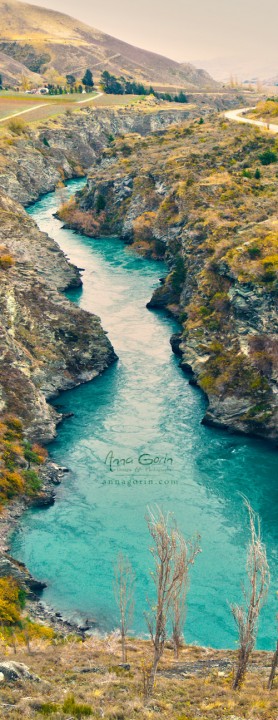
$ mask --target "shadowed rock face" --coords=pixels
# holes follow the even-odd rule
[[[11,257],[7,264],[0,269],[0,301],[1,323],[0,352],[0,413],[11,412],[23,420],[28,434],[33,440],[48,441],[54,436],[57,419],[57,414],[46,401],[62,390],[67,389],[91,379],[103,371],[116,357],[97,317],[83,311],[65,299],[58,291],[81,284],[77,269],[69,264],[55,242],[39,231],[22,207],[0,192],[0,210],[1,218],[0,237],[1,255]]]

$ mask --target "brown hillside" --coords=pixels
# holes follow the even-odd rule
[[[183,87],[187,89],[214,88],[218,85],[208,74],[185,64],[181,65],[177,62],[159,55],[135,47],[92,28],[81,22],[61,13],[14,0],[0,0],[1,23],[0,34],[0,50],[10,57],[27,66],[30,70],[34,70],[34,59],[29,57],[33,53],[39,57],[36,72],[43,72],[47,68],[53,67],[63,74],[72,72],[79,76],[89,66],[97,79],[105,68],[113,73],[158,85],[166,85],[174,87]]]
[[[39,74],[31,72],[24,64],[14,59],[2,52],[0,52],[0,70],[5,82],[13,84],[17,83],[20,78],[25,75],[32,81],[39,84],[43,81]]]

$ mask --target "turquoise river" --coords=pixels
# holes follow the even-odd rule
[[[48,448],[55,462],[71,468],[57,492],[56,504],[50,508],[27,511],[11,541],[12,553],[26,564],[35,576],[49,583],[42,600],[69,617],[94,620],[98,628],[105,632],[117,627],[118,619],[113,593],[113,569],[119,550],[129,555],[136,574],[136,589],[133,631],[143,636],[147,633],[144,614],[152,594],[150,542],[145,521],[146,508],[156,504],[173,512],[186,537],[200,532],[202,549],[192,570],[185,633],[187,642],[218,647],[235,647],[236,633],[229,603],[241,600],[241,584],[244,579],[248,533],[247,519],[240,494],[244,493],[261,516],[264,540],[267,546],[272,579],[268,601],[263,611],[259,630],[258,647],[272,649],[276,637],[277,589],[278,490],[277,453],[264,442],[209,429],[200,424],[206,404],[201,392],[190,385],[170,347],[169,338],[178,329],[174,321],[161,312],[148,311],[145,306],[165,269],[163,264],[138,257],[118,239],[91,239],[62,228],[61,222],[53,217],[60,197],[51,192],[28,210],[41,229],[54,238],[73,262],[84,269],[82,290],[67,292],[68,297],[82,307],[99,315],[120,360],[94,381],[61,395],[55,403],[75,415],[59,426],[57,438]],[[67,192],[72,193],[82,186],[83,180],[69,183]],[[126,460],[119,467],[111,460]]]

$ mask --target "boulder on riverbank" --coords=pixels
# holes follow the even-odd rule
[[[19,662],[11,661],[0,662],[0,674],[3,674],[5,680],[9,682],[11,681],[15,682],[25,680],[39,682],[40,678],[29,671],[29,668],[24,664]]]

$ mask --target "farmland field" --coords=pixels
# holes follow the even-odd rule
[[[94,105],[100,107],[123,106],[129,105],[137,102],[142,101],[142,96],[128,95],[108,95],[104,94],[98,97],[94,102]]]
[[[50,96],[34,95],[28,95],[21,93],[14,93],[0,92],[0,121],[10,116],[25,112],[26,118],[31,119],[31,109],[43,105],[45,110],[45,118],[48,112],[51,116],[54,106],[56,112],[65,110],[73,104],[84,100],[84,95],[79,94]],[[87,95],[85,99],[89,102],[93,98],[95,97],[96,93],[92,93]]]
[[[74,94],[49,96],[35,95],[28,95],[21,93],[14,93],[0,92],[0,123],[5,126],[5,119],[11,119],[12,115],[22,117],[22,121],[29,122],[34,122],[46,119],[64,112],[70,109],[72,110],[86,107],[86,104],[93,100],[95,105],[99,107],[126,105],[140,100],[140,96],[120,96],[104,95],[97,97],[97,93],[92,93],[85,96],[81,94]]]

